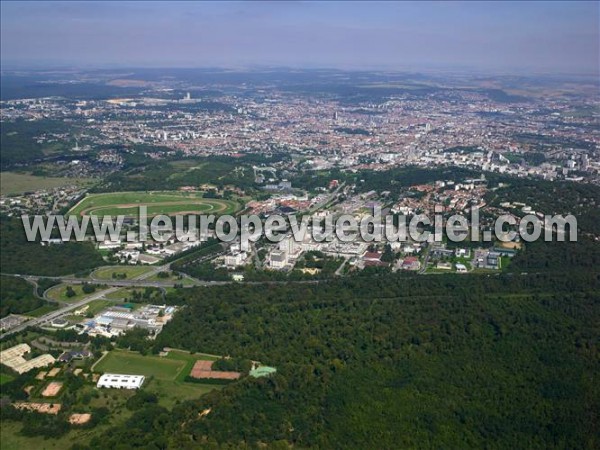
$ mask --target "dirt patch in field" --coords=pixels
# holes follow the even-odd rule
[[[41,403],[18,402],[13,404],[14,407],[21,410],[25,410],[34,411],[39,413],[52,414],[56,415],[60,411],[62,406],[61,404]]]
[[[41,394],[44,397],[53,397],[57,395],[60,391],[64,383],[60,382],[50,382],[46,387]]]
[[[69,423],[75,425],[81,425],[87,423],[91,418],[91,414],[87,413],[83,413],[79,414],[77,413],[73,413],[69,418]]]
[[[61,370],[61,368],[53,368],[48,372],[46,376],[49,377],[55,377]]]
[[[213,361],[198,360],[194,365],[190,373],[191,377],[199,379],[228,379],[233,380],[237,379],[242,375],[238,372],[228,371],[218,371],[212,370]]]

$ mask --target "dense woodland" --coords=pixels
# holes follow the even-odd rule
[[[30,274],[44,276],[53,276],[64,275],[82,272],[103,265],[104,261],[91,242],[67,242],[63,244],[43,246],[38,242],[27,242],[21,218],[14,218],[0,217],[0,265],[4,273]]]
[[[503,201],[520,202],[527,204],[537,211],[547,214],[572,214],[576,217],[579,228],[585,233],[600,234],[600,186],[570,182],[553,182],[541,180],[530,180],[510,179],[508,185],[488,194],[487,198],[492,205],[496,206]]]
[[[1,152],[0,167],[2,170],[13,167],[18,164],[28,164],[48,156],[55,156],[60,153],[62,155],[69,153],[69,143],[61,143],[57,142],[42,144],[35,140],[40,136],[46,133],[52,133],[77,132],[78,124],[72,123],[66,123],[62,121],[45,119],[45,120],[32,121],[18,120],[13,122],[3,121],[0,133],[0,144]]]
[[[126,170],[116,172],[107,177],[103,182],[91,191],[96,192],[133,191],[171,190],[183,186],[193,186],[198,187],[205,184],[211,184],[221,188],[228,185],[232,185],[244,190],[251,190],[255,187],[253,165],[272,164],[280,161],[283,155],[276,154],[270,157],[253,154],[248,154],[238,158],[223,156],[215,156],[182,160],[178,160],[174,157],[165,161],[154,161],[144,157],[142,152],[126,155]],[[156,151],[156,147],[149,147],[146,151]]]
[[[599,389],[594,377],[599,369],[598,337],[600,333],[600,274],[596,271],[567,271],[560,274],[438,276],[424,277],[382,274],[305,285],[231,286],[180,290],[168,297],[170,303],[186,304],[152,344],[154,351],[169,346],[257,360],[279,369],[275,376],[257,380],[248,378],[198,399],[175,406],[171,412],[157,406],[141,409],[131,419],[90,442],[93,448],[132,446],[148,448],[178,448],[225,445],[236,448],[268,443],[270,447],[373,448],[426,447],[449,448],[484,447],[493,442],[496,448],[550,447],[557,448],[597,448]],[[198,412],[212,408],[208,416],[198,419]]]
[[[21,278],[17,278],[9,276],[0,276],[0,318],[12,314],[19,314],[31,311],[45,304],[45,301],[35,296],[33,286]]]

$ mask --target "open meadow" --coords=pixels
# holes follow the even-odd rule
[[[126,279],[134,279],[152,270],[152,268],[148,266],[109,266],[97,269],[90,275],[92,279],[97,280],[109,280],[113,279],[113,274],[115,274],[115,278],[118,277],[123,277],[124,274]]]
[[[45,294],[48,299],[61,302],[71,303],[75,303],[92,294],[83,292],[83,285],[79,285],[59,284],[47,290]],[[67,294],[69,292],[75,293],[69,297]],[[71,291],[67,291],[70,286]]]
[[[33,191],[44,189],[51,189],[71,185],[76,185],[84,187],[93,184],[96,180],[89,178],[46,177],[44,176],[38,176],[25,173],[11,172],[2,172],[0,187],[0,193],[3,195],[14,195],[23,194],[24,192]]]

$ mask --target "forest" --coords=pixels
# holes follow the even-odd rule
[[[0,278],[0,318],[4,317],[10,314],[22,314],[33,310],[45,304],[45,301],[35,296],[33,292],[33,286],[24,280],[20,278],[2,275]]]
[[[252,448],[265,445],[271,448],[392,448],[425,447],[448,448],[483,447],[493,442],[494,448],[593,448],[598,446],[598,409],[600,390],[593,378],[599,369],[598,339],[600,332],[600,274],[597,270],[567,271],[560,273],[479,275],[422,277],[384,274],[342,279],[315,284],[239,285],[179,290],[167,296],[168,303],[186,304],[152,344],[154,353],[166,346],[252,359],[277,368],[277,374],[265,379],[246,378],[196,400],[181,403],[169,411],[157,406],[136,412],[129,421],[92,440],[89,448],[134,447],[167,448]],[[198,412],[210,408],[211,413],[199,419]]]
[[[50,276],[65,275],[83,272],[105,264],[101,256],[96,250],[92,242],[66,242],[62,244],[42,246],[39,242],[27,242],[21,218],[10,218],[3,216],[0,219],[0,264],[4,273],[30,274],[44,276]]]
[[[270,156],[264,156],[256,154],[247,154],[241,157],[235,158],[224,156],[216,156],[192,158],[181,160],[175,158],[159,161],[155,161],[135,155],[127,157],[126,170],[113,173],[91,191],[96,192],[137,191],[172,190],[182,186],[193,186],[198,187],[205,184],[212,184],[220,188],[230,184],[245,191],[254,188],[254,173],[251,165],[272,164],[282,159],[284,155],[277,154]]]

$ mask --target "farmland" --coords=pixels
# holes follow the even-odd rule
[[[95,180],[87,178],[82,178],[50,177],[38,176],[25,173],[9,172],[2,172],[2,176],[0,186],[0,193],[3,195],[22,194],[25,192],[46,189],[50,189],[62,187],[66,185],[76,185],[84,187],[92,184]]]
[[[127,192],[92,194],[88,195],[69,211],[69,215],[76,215],[85,216],[94,215],[98,216],[105,215],[113,215],[136,216],[139,212],[139,206],[146,206],[148,216],[154,216],[159,214],[172,215],[180,213],[202,213],[219,215],[235,213],[240,207],[234,200],[212,199],[203,198],[201,193],[186,193],[174,191],[165,192]]]

